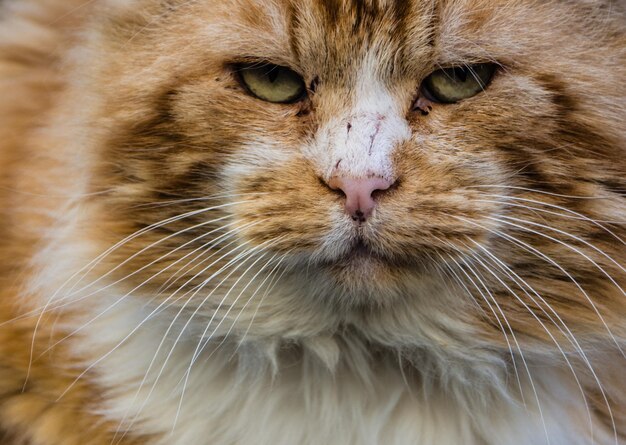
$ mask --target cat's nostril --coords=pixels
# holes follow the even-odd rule
[[[391,188],[394,183],[381,177],[358,179],[346,177],[333,177],[328,181],[328,185],[331,189],[343,192],[346,200],[345,205],[346,212],[354,220],[360,222],[364,222],[371,216],[376,205],[375,194],[377,197],[381,193]]]

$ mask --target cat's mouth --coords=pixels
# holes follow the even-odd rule
[[[374,249],[365,239],[358,237],[352,243],[350,247],[338,261],[339,265],[346,264],[363,262],[374,263],[394,263],[398,260],[388,255],[385,255]]]
[[[381,271],[385,270],[406,271],[410,270],[415,273],[420,273],[427,269],[432,262],[432,253],[435,251],[433,247],[427,245],[423,245],[418,249],[414,247],[412,250],[407,249],[397,250],[391,249],[389,245],[381,242],[377,239],[359,235],[351,240],[347,249],[333,261],[331,261],[334,268],[343,268],[353,270],[358,270],[365,272],[374,270]]]
[[[343,274],[347,273],[366,278],[363,275],[369,276],[383,271],[408,269],[415,270],[421,266],[423,258],[418,254],[409,257],[406,253],[397,252],[384,248],[376,242],[376,239],[370,239],[366,236],[359,234],[353,238],[346,240],[342,250],[334,255],[319,262],[318,265],[329,268],[337,273]]]
[[[352,247],[349,252],[349,255],[373,255],[373,252],[371,248],[365,243],[363,239],[359,238],[354,242],[354,243]]]
[[[357,264],[368,263],[380,263],[389,261],[374,249],[371,244],[361,237],[358,237],[346,242],[341,251],[336,253],[330,257],[326,258],[319,263],[320,265],[329,266],[335,268],[344,268],[353,266]]]
[[[362,239],[356,239],[347,245],[342,254],[322,264],[342,283],[352,283],[352,287],[358,283],[359,286],[364,284],[370,278],[389,268],[391,261],[383,256],[376,252],[374,248]]]

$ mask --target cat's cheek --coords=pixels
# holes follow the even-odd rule
[[[225,173],[234,195],[241,197],[239,204],[233,206],[232,211],[235,222],[241,229],[241,237],[254,244],[271,243],[277,251],[295,250],[311,252],[318,248],[334,225],[333,220],[342,213],[338,197],[320,184],[317,174],[305,160],[295,155],[282,154],[286,157],[281,162],[252,165],[228,165]]]

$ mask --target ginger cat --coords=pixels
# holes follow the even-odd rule
[[[0,3],[0,443],[14,445],[235,445],[374,445],[603,445],[626,444],[626,232],[626,18],[623,1],[593,0],[6,0]]]

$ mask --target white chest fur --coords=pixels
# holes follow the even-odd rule
[[[531,445],[548,443],[554,445],[586,445],[592,443],[586,409],[580,401],[580,394],[552,370],[535,368],[532,375],[541,410],[537,409],[537,398],[528,381],[522,377],[525,404],[512,397],[474,400],[478,397],[415,382],[415,376],[402,372],[396,363],[377,363],[375,358],[343,357],[350,365],[331,372],[313,357],[294,354],[292,362],[273,364],[278,367],[272,372],[272,351],[265,351],[258,345],[245,346],[235,355],[225,344],[214,353],[208,352],[197,360],[187,377],[186,373],[196,346],[182,337],[172,351],[173,338],[162,342],[163,325],[158,320],[143,326],[95,366],[100,384],[109,389],[108,401],[102,413],[132,432],[158,435],[155,443],[166,445],[207,445],[246,444],[289,445],[298,444],[361,445],[366,444],[475,445]],[[125,338],[142,319],[140,302],[127,301],[90,325],[80,347],[90,351],[95,361]],[[612,438],[599,437],[596,432],[595,444],[614,443]]]

